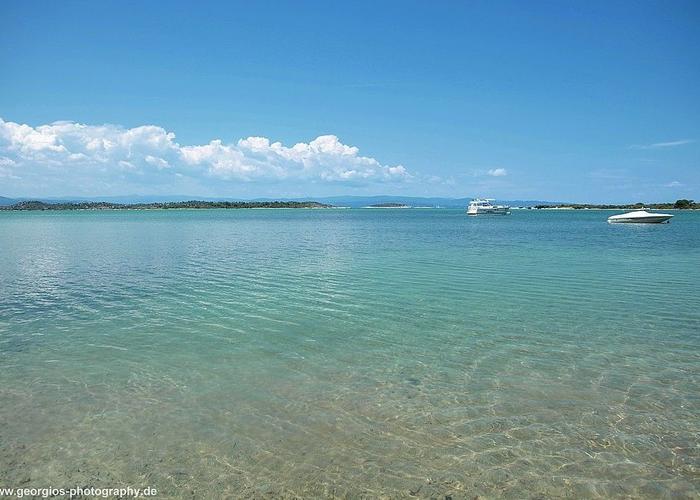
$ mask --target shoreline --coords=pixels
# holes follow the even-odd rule
[[[194,210],[198,211],[215,210],[329,210],[443,210],[457,210],[462,211],[466,209],[459,207],[361,207],[332,206],[328,207],[203,207],[179,207],[175,208],[143,207],[103,208],[11,208],[0,207],[0,212],[14,213],[19,212],[101,212],[150,211],[183,211]],[[630,208],[588,208],[584,209],[568,208],[544,208],[512,207],[511,210],[522,212],[535,211],[540,212],[544,211],[553,212],[578,212],[582,211],[613,212],[635,210]],[[653,208],[648,210],[660,210],[676,212],[697,212],[699,209]]]
[[[313,201],[293,202],[276,201],[272,202],[208,202],[192,200],[184,202],[147,203],[124,204],[104,202],[56,203],[48,203],[40,201],[25,201],[0,207],[0,211],[107,211],[130,210],[177,210],[228,209],[323,209],[332,208],[334,206]]]

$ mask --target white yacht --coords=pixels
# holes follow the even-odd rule
[[[639,210],[622,214],[614,215],[608,218],[608,223],[664,223],[669,221],[674,216],[670,214],[656,213],[652,213],[645,210]]]
[[[495,199],[487,199],[477,198],[470,201],[467,211],[467,215],[483,215],[487,214],[500,215],[506,215],[510,213],[510,207],[502,205],[493,205],[492,203]]]

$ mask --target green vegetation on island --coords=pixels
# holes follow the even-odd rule
[[[402,203],[391,202],[387,202],[385,203],[381,203],[369,205],[368,209],[369,208],[410,208],[410,206]]]
[[[197,200],[170,202],[131,203],[120,203],[97,201],[53,201],[27,200],[19,201],[7,199],[11,204],[0,205],[0,210],[25,211],[70,210],[152,210],[175,209],[213,209],[302,208],[312,209],[321,208],[333,208],[334,205],[312,201],[201,201]],[[663,203],[605,204],[538,204],[522,208],[547,209],[601,209],[636,210],[644,208],[661,210],[666,209],[691,209],[700,210],[700,203],[687,199],[680,199],[675,202]],[[363,208],[412,208],[404,203],[394,202],[384,202],[366,206]]]
[[[694,202],[694,200],[680,199],[673,203],[648,203],[622,204],[618,205],[612,204],[568,204],[546,205],[537,205],[533,208],[540,209],[620,209],[629,210],[646,208],[653,209],[700,209],[700,203]]]
[[[40,211],[47,210],[112,210],[185,209],[239,209],[262,208],[332,208],[332,205],[311,201],[203,201],[191,200],[193,201],[124,204],[105,202],[59,202],[53,203],[41,201],[23,201],[7,206],[0,206],[0,210]]]

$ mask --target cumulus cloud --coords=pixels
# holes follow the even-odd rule
[[[177,182],[186,177],[191,183],[236,182],[241,183],[283,181],[288,180],[301,182],[367,184],[405,181],[412,176],[402,165],[384,165],[374,158],[361,155],[357,147],[345,145],[335,135],[323,135],[307,143],[299,143],[289,147],[264,137],[250,137],[229,143],[217,139],[203,145],[179,145],[174,134],[158,126],[150,125],[128,128],[112,125],[89,125],[64,121],[33,127],[0,119],[0,176],[16,178],[72,179],[76,182],[144,187]]]
[[[503,168],[494,168],[496,169],[491,169],[487,171],[487,175],[494,177],[502,177],[507,175],[507,170]]]

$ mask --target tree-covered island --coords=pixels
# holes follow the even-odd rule
[[[0,206],[0,210],[37,211],[54,210],[147,210],[170,209],[234,209],[279,208],[309,209],[326,208],[332,208],[332,205],[325,204],[313,201],[211,201],[204,201],[190,200],[192,201],[124,204],[105,202],[56,202],[34,201],[22,201],[6,206]]]
[[[385,202],[387,203],[381,203],[369,205],[367,208],[410,208],[410,206],[403,203],[389,202]]]
[[[700,209],[700,203],[686,199],[680,199],[673,203],[652,203],[618,204],[568,204],[546,205],[537,205],[533,208],[540,209],[611,209],[638,210],[643,208],[656,209]]]

